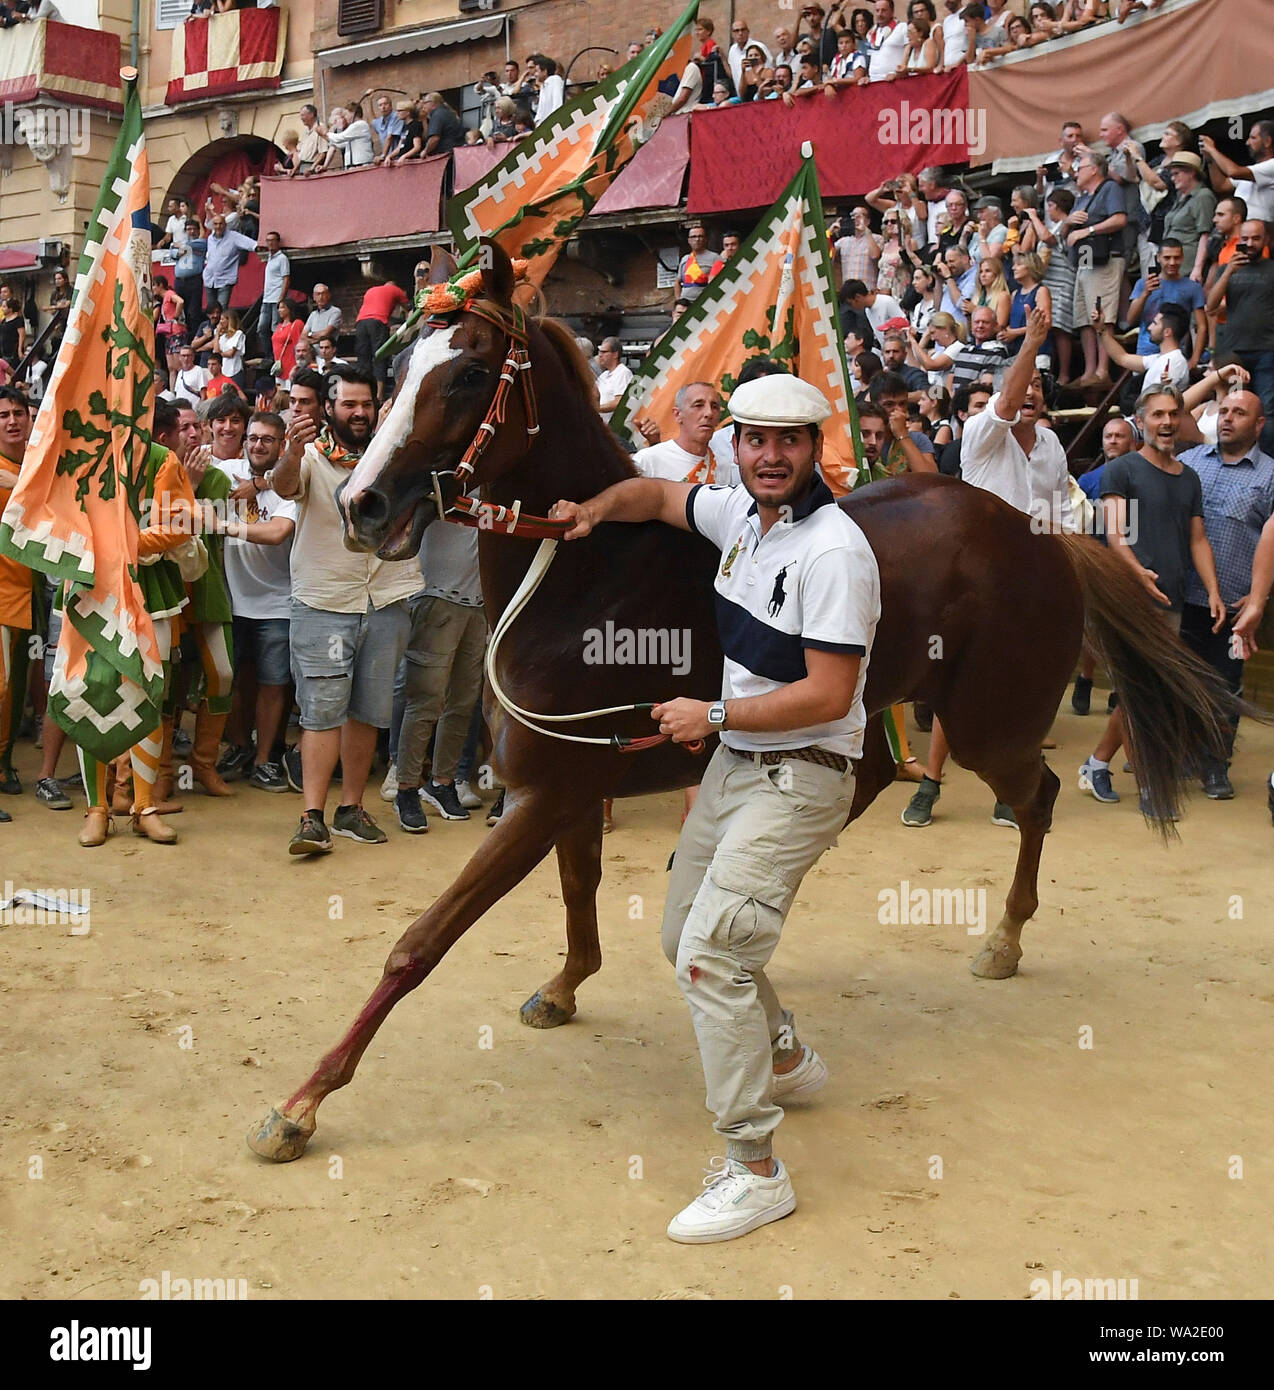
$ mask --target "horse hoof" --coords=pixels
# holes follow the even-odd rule
[[[301,1157],[316,1128],[313,1123],[306,1129],[283,1116],[277,1108],[272,1108],[267,1117],[259,1127],[249,1132],[247,1142],[250,1149],[259,1156],[278,1163],[293,1161]]]
[[[538,991],[521,1006],[520,1017],[523,1024],[534,1028],[549,1029],[561,1026],[569,1021],[574,1014],[575,1008],[574,1003],[568,1011],[544,996],[542,991]]]
[[[1009,978],[1016,974],[1022,951],[1018,947],[1002,944],[997,947],[987,947],[971,963],[970,970],[976,977],[987,979],[1002,979]]]

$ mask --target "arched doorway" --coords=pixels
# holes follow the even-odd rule
[[[173,179],[164,196],[164,207],[169,198],[185,198],[190,202],[193,214],[205,222],[209,214],[205,203],[211,198],[213,211],[227,211],[227,206],[222,196],[211,192],[213,183],[229,190],[235,188],[250,174],[260,175],[273,169],[281,152],[268,140],[255,136],[239,136],[210,142],[187,160]],[[243,265],[230,303],[233,308],[242,309],[252,305],[261,295],[265,266],[260,258],[249,255]]]

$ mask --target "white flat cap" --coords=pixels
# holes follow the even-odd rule
[[[729,399],[729,414],[737,423],[770,426],[787,426],[819,424],[832,414],[832,406],[817,388],[792,375],[786,374],[771,374],[749,381],[736,389]]]

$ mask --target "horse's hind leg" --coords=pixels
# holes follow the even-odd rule
[[[1000,979],[1015,975],[1021,957],[1020,938],[1022,927],[1038,908],[1038,872],[1044,837],[1051,825],[1052,811],[1061,783],[1039,754],[1032,754],[1028,762],[1008,772],[982,772],[978,773],[999,799],[1012,807],[1019,824],[1021,838],[1014,878],[1006,899],[1004,915],[971,965],[972,972],[981,978]]]
[[[248,1135],[249,1146],[258,1154],[279,1163],[299,1158],[316,1129],[315,1113],[325,1096],[351,1082],[360,1058],[394,1005],[426,979],[448,950],[476,920],[528,874],[547,854],[559,829],[553,810],[563,802],[559,792],[546,789],[540,792],[523,791],[508,801],[500,822],[447,891],[411,925],[390,952],[381,981],[340,1043],[322,1058],[309,1080]]]
[[[602,806],[595,800],[584,815],[559,836],[556,847],[563,898],[567,916],[567,959],[560,973],[537,990],[520,1008],[521,1022],[536,1028],[554,1028],[567,1022],[576,1012],[575,990],[602,966],[595,895],[601,880]]]

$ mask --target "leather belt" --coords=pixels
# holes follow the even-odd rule
[[[849,760],[846,756],[815,747],[808,747],[786,750],[753,751],[737,749],[729,745],[724,745],[729,751],[737,756],[750,760],[758,759],[762,765],[777,765],[790,760],[805,761],[830,768],[842,774],[849,768]]]

